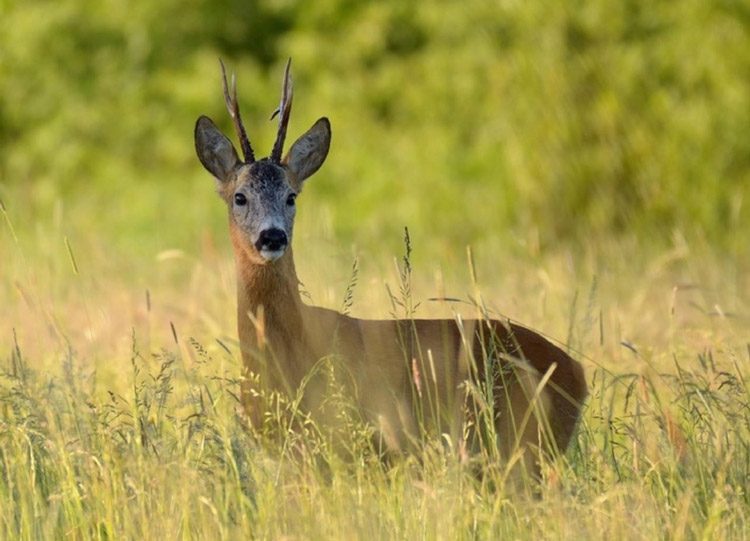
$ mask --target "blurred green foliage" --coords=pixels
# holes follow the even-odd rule
[[[668,242],[675,231],[736,251],[750,242],[750,5],[745,0],[490,2],[317,0],[242,1],[4,0],[0,6],[0,197],[18,225],[46,221],[62,208],[69,227],[92,228],[133,243],[185,244],[200,226],[225,227],[208,179],[194,155],[192,133],[195,117],[205,112],[231,130],[220,94],[218,57],[237,73],[244,117],[256,149],[270,149],[275,125],[266,121],[277,100],[283,63],[292,56],[296,90],[291,132],[294,137],[322,115],[331,117],[335,138],[329,161],[307,190],[305,204],[329,217],[337,237],[398,247],[404,224],[444,245],[515,238],[545,246],[586,244],[595,235],[633,235],[649,242]]]

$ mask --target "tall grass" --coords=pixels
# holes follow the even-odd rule
[[[428,2],[336,0],[309,2],[136,2],[8,0],[0,10],[0,539],[76,538],[472,538],[748,538],[748,377],[750,318],[748,79],[748,7],[734,0],[654,2]],[[276,102],[281,66],[292,55],[297,86],[291,134],[301,133],[317,116],[330,115],[334,136],[329,161],[301,195],[294,251],[308,301],[364,317],[473,315],[477,305],[535,328],[558,341],[584,364],[591,392],[577,437],[564,457],[545,461],[533,496],[504,490],[493,476],[477,477],[440,444],[384,467],[368,444],[371,428],[361,423],[334,383],[329,390],[350,447],[346,461],[332,447],[333,435],[303,417],[291,400],[278,402],[263,432],[250,431],[236,400],[241,371],[234,319],[235,288],[224,217],[209,180],[195,159],[191,137],[195,117],[208,113],[228,128],[220,92],[217,57],[237,72],[243,112],[256,148],[270,149],[274,126],[264,120]],[[409,226],[410,254],[393,265],[404,226]]]
[[[384,465],[370,446],[371,428],[363,424],[333,384],[329,394],[339,409],[350,455],[343,457],[332,445],[337,437],[303,416],[291,398],[269,413],[264,431],[251,430],[238,403],[240,364],[232,314],[232,270],[227,257],[140,262],[144,270],[175,262],[188,267],[187,279],[164,285],[148,290],[99,288],[96,265],[69,244],[78,262],[75,269],[60,237],[63,265],[47,279],[34,274],[50,260],[33,252],[17,267],[31,271],[24,275],[11,268],[16,280],[15,293],[4,293],[13,308],[0,378],[0,537],[18,539],[56,538],[280,538],[571,538],[741,538],[747,533],[750,508],[746,487],[750,466],[750,424],[746,298],[723,279],[736,269],[732,263],[686,258],[677,264],[653,257],[631,270],[615,257],[594,281],[585,258],[568,271],[555,256],[505,268],[502,283],[516,284],[516,290],[483,285],[494,265],[476,254],[478,289],[492,311],[500,302],[553,336],[563,336],[586,367],[591,392],[577,436],[565,456],[542,462],[542,478],[529,494],[504,488],[493,476],[477,476],[441,444],[428,442],[420,453]],[[359,303],[381,298],[373,308],[383,315],[391,309],[430,314],[440,312],[420,291],[435,291],[436,285],[407,259],[385,279],[396,298],[390,301],[385,286],[377,294],[355,285],[371,280],[360,266],[341,278],[333,301],[357,314]],[[329,285],[306,280],[311,297],[324,297]],[[49,295],[32,286],[63,283]],[[684,283],[686,277],[703,280],[701,287]],[[85,319],[76,317],[83,296]],[[410,250],[420,250],[419,241],[410,240]],[[549,272],[558,272],[555,282],[545,280]]]

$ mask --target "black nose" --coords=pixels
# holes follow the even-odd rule
[[[282,230],[275,228],[262,230],[255,244],[256,249],[260,252],[261,250],[276,251],[281,250],[287,246],[288,241],[286,233]]]

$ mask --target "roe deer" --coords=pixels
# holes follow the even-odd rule
[[[292,102],[292,89],[288,63],[285,71],[278,114],[278,134],[270,156],[257,161],[241,120],[234,77],[229,89],[223,63],[221,67],[225,102],[240,142],[244,160],[240,160],[230,140],[205,115],[197,119],[194,144],[201,163],[217,180],[218,192],[228,207],[229,227],[238,280],[238,328],[244,368],[259,377],[243,382],[242,401],[253,425],[260,426],[264,408],[258,390],[296,394],[304,384],[301,406],[312,415],[323,409],[322,389],[305,378],[320,359],[333,356],[344,366],[351,396],[363,418],[374,427],[380,443],[389,453],[411,450],[425,427],[434,435],[446,434],[471,455],[490,437],[490,446],[507,460],[515,450],[532,457],[540,450],[565,451],[575,428],[587,390],[582,367],[562,350],[532,330],[513,323],[483,318],[475,320],[429,319],[373,320],[356,319],[332,310],[307,305],[302,301],[291,247],[296,199],[306,180],[322,166],[329,149],[331,130],[328,118],[320,118],[281,158]],[[490,412],[489,432],[479,426],[479,410]]]

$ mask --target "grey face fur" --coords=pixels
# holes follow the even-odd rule
[[[295,201],[297,193],[288,182],[283,168],[265,159],[242,167],[238,171],[234,192],[229,202],[233,219],[256,249],[265,261],[274,261],[283,255],[292,237],[296,206]],[[260,234],[271,231],[282,232],[283,238],[278,232],[275,242],[262,242]]]
[[[231,219],[242,233],[248,251],[254,255],[258,263],[270,263],[283,256],[291,242],[295,215],[295,200],[305,180],[319,168],[326,158],[330,143],[331,132],[328,120],[322,117],[301,137],[294,143],[286,157],[279,163],[264,159],[251,163],[244,163],[240,161],[231,143],[207,117],[202,116],[197,121],[195,131],[195,142],[197,154],[204,167],[216,177],[218,192],[228,205]]]

